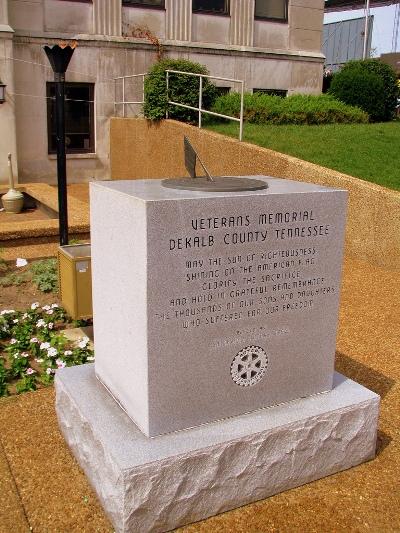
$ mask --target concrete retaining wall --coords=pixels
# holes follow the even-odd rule
[[[346,238],[346,255],[392,270],[400,269],[400,193],[302,160],[208,131],[174,121],[162,121],[158,123],[152,123],[143,119],[115,119],[111,119],[110,132],[111,146],[110,150],[112,179],[129,179],[178,177],[187,175],[183,160],[183,134],[189,136],[211,173],[215,175],[250,175],[263,174],[347,189],[349,193],[349,205]]]

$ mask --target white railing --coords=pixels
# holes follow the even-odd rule
[[[244,81],[233,79],[213,76],[174,70],[166,70],[167,100],[168,104],[196,111],[198,111],[198,127],[201,128],[202,122],[202,113],[220,117],[239,122],[239,140],[242,141],[243,133],[243,113],[244,103],[243,105],[244,97]],[[202,107],[203,89],[203,78],[225,81],[233,83],[239,83],[241,87],[240,91],[241,95],[240,112],[240,118],[235,117],[218,113],[203,109]],[[170,82],[169,75],[170,73],[175,74],[180,74],[197,77],[199,78],[199,100],[198,107],[191,106],[169,100],[169,88]],[[166,118],[168,118],[168,109],[166,113]]]
[[[125,119],[126,115],[126,105],[137,104],[142,104],[143,106],[144,100],[144,79],[147,73],[143,73],[141,74],[137,74],[125,76],[122,76],[114,78],[114,116],[117,112],[117,106],[122,105],[123,112],[122,114]],[[126,101],[125,99],[126,79],[135,78],[138,77],[143,77],[142,90],[142,101]],[[122,101],[117,101],[116,90],[117,92],[117,86],[118,80],[122,80]]]

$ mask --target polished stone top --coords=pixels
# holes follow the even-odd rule
[[[170,189],[162,186],[162,180],[158,179],[130,180],[122,180],[98,182],[92,182],[90,187],[102,187],[130,196],[137,198],[146,202],[170,200],[207,198],[214,197],[266,196],[299,193],[330,192],[336,192],[344,189],[340,189],[286,179],[277,178],[266,176],[257,175],[253,176],[241,176],[250,179],[257,179],[265,181],[268,185],[268,188],[260,190],[233,192],[218,192],[196,191]],[[186,178],[190,180],[193,178]]]

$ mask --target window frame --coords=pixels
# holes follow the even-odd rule
[[[66,146],[65,149],[67,155],[72,154],[90,154],[95,153],[96,148],[95,129],[95,108],[94,104],[95,84],[90,82],[65,82],[65,89],[69,86],[82,87],[87,87],[89,90],[89,133],[90,145],[88,149],[81,148],[79,149],[71,149]],[[57,148],[52,149],[52,135],[53,137],[52,127],[51,112],[52,100],[55,102],[51,97],[51,88],[56,86],[54,81],[47,81],[46,84],[47,118],[47,145],[48,155],[53,155],[57,153]],[[65,136],[67,136],[69,132],[65,131]]]
[[[230,0],[228,0],[228,4],[227,11],[223,12],[217,11],[208,10],[196,9],[194,7],[194,1],[196,0],[192,0],[192,13],[194,14],[207,15],[211,15],[225,17],[230,17],[230,12],[231,4]],[[221,0],[224,1],[226,0]]]
[[[253,94],[257,93],[269,95],[273,96],[277,96],[282,98],[286,98],[288,93],[288,89],[281,89],[261,88],[252,88]]]
[[[142,8],[144,9],[165,10],[165,0],[160,0],[162,3],[162,5],[156,5],[148,3],[142,3],[142,0],[126,0],[122,0],[122,7]],[[143,0],[145,2],[148,0]]]
[[[254,7],[254,19],[258,21],[268,21],[286,24],[288,23],[289,15],[289,0],[283,0],[285,3],[285,18],[277,17],[268,17],[256,15],[256,6],[257,0],[255,0]]]

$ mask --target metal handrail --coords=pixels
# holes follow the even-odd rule
[[[167,69],[166,72],[167,99],[167,103],[173,105],[196,111],[198,111],[198,127],[201,128],[202,120],[202,113],[220,117],[235,121],[240,123],[239,130],[239,140],[242,141],[243,135],[243,120],[244,98],[244,81],[235,79],[214,76],[175,70]],[[237,83],[241,84],[241,89],[240,118],[226,115],[202,109],[203,78],[212,79]],[[198,108],[169,100],[169,73],[178,74],[182,74],[197,77],[199,78],[199,105]],[[168,118],[168,108],[166,114],[166,118]]]
[[[117,105],[123,105],[123,119],[126,115],[126,105],[133,104],[144,104],[144,79],[147,73],[141,73],[139,74],[115,77],[114,80],[114,116],[116,113]],[[130,78],[134,78],[136,77],[143,77],[142,97],[142,101],[125,101],[125,79]],[[122,80],[122,101],[116,101],[116,94],[117,80]]]

